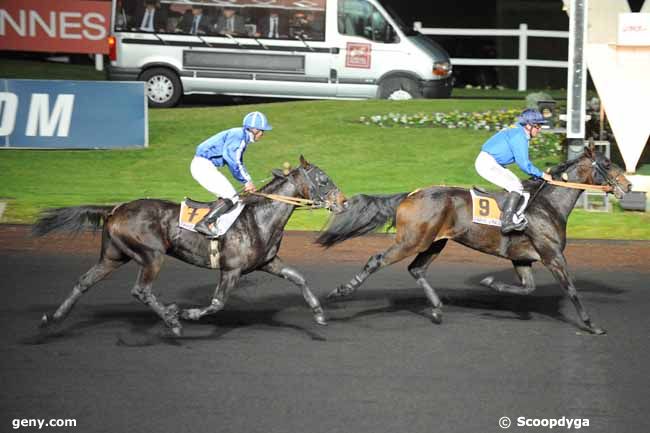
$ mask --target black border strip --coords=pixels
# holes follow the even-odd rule
[[[272,74],[256,74],[255,79],[262,81],[277,81],[300,82],[328,83],[329,82],[328,78],[324,77],[295,76],[288,75]]]
[[[249,73],[220,72],[208,72],[196,71],[196,78],[215,78],[234,79],[253,80],[253,74]]]
[[[234,44],[212,43],[192,42],[178,41],[171,41],[155,40],[126,38],[121,40],[121,43],[126,44],[149,45],[166,46],[164,45],[175,46],[210,48],[227,49],[242,49],[260,51],[302,52],[308,52],[334,54],[339,52],[339,48],[328,48],[314,47],[298,46],[294,47],[265,45],[265,48],[258,44],[244,44],[238,45]]]

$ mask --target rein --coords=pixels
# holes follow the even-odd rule
[[[552,180],[550,181],[545,181],[546,183],[557,186],[574,189],[591,190],[606,192],[610,192],[614,189],[609,185],[596,185],[579,183],[559,181]]]
[[[293,197],[280,195],[276,194],[269,194],[258,192],[250,192],[247,194],[263,197],[272,200],[277,201],[299,207],[307,207],[311,208],[314,207],[314,201],[312,200]]]

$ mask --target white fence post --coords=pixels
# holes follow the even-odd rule
[[[102,71],[104,68],[103,54],[95,54],[95,69],[98,71]]]
[[[518,90],[523,91],[527,90],[527,60],[528,36],[527,32],[528,28],[527,24],[521,23],[519,26],[519,55],[518,78]]]

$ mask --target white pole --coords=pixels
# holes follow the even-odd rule
[[[518,78],[518,91],[525,91],[527,88],[527,41],[528,37],[527,32],[528,27],[526,23],[521,23],[519,27],[519,55]]]
[[[571,0],[569,15],[569,38],[567,98],[567,137],[569,141],[569,158],[575,157],[582,153],[585,135],[585,123],[587,64],[585,56],[585,47],[587,35],[587,20],[588,0]]]
[[[95,54],[95,67],[97,71],[101,71],[104,69],[103,66],[103,55],[101,54]]]

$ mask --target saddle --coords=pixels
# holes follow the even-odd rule
[[[498,209],[501,210],[505,201],[507,196],[503,191],[495,192],[488,191],[480,187],[476,186],[472,186],[471,191],[472,189],[475,193],[477,195],[489,198],[495,201],[498,206]]]
[[[204,217],[205,217],[210,210],[212,202],[206,202],[194,200],[186,197],[180,204],[179,221],[179,226],[183,229],[195,232],[194,226]],[[219,236],[223,235],[233,224],[244,208],[244,205],[241,201],[228,212],[220,216],[215,224]]]

